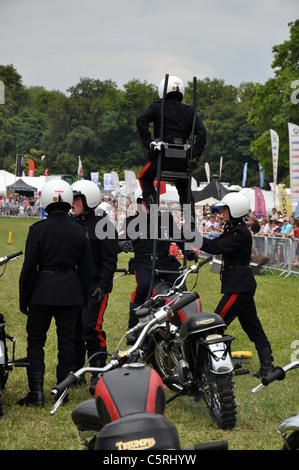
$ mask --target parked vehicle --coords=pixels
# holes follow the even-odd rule
[[[224,321],[218,314],[210,312],[202,312],[201,303],[197,292],[190,293],[185,286],[186,278],[192,273],[197,273],[201,267],[213,258],[208,257],[202,261],[182,269],[182,273],[177,279],[173,286],[168,289],[161,285],[156,287],[157,293],[142,306],[135,310],[140,322],[155,314],[163,306],[167,307],[176,298],[180,298],[181,306],[176,308],[173,314],[167,317],[164,323],[155,324],[148,332],[149,342],[143,353],[145,361],[153,366],[162,378],[165,385],[176,393],[169,401],[180,395],[189,395],[197,401],[201,398],[205,401],[212,418],[221,429],[232,429],[236,424],[236,408],[233,377],[236,374],[231,356],[231,344],[235,337],[225,334],[226,325]],[[184,303],[184,299],[192,298],[189,296],[193,296],[193,301]]]
[[[283,443],[282,450],[299,450],[299,413],[297,413],[285,419],[277,425],[277,430],[283,439]],[[291,370],[299,368],[299,361],[293,361],[282,368],[280,367],[275,367],[272,373],[266,376],[268,377],[262,379],[262,383],[253,389],[252,388],[252,393],[255,393],[261,390],[264,386],[268,386],[268,385],[276,380],[284,380],[286,376],[286,372],[288,372]]]
[[[3,416],[3,410],[2,401],[1,390],[4,390],[9,376],[10,371],[12,371],[14,367],[26,367],[27,363],[23,361],[19,361],[15,359],[15,355],[16,339],[13,337],[7,334],[5,330],[6,326],[4,315],[0,312],[0,417]],[[17,258],[22,254],[22,250],[11,255],[2,257],[0,259],[0,266],[5,266],[0,276],[1,277],[4,273],[7,263],[12,260]],[[12,344],[12,354],[10,359],[9,357],[9,351],[7,341],[10,341]]]
[[[72,419],[78,430],[79,435],[86,449],[93,450],[181,449],[179,437],[175,426],[164,416],[165,404],[165,389],[161,378],[155,370],[138,361],[149,331],[156,325],[163,323],[168,317],[173,315],[181,308],[194,300],[195,294],[188,294],[182,300],[179,296],[155,311],[147,318],[142,318],[138,327],[141,333],[133,346],[126,350],[117,349],[108,364],[104,368],[85,367],[69,375],[64,381],[54,387],[52,393],[56,398],[56,402],[51,412],[53,416],[72,387],[78,383],[84,374],[98,372],[99,376],[94,399],[87,400],[77,406],[72,413]],[[229,448],[226,440],[213,443],[201,444],[192,447],[197,450],[210,448],[222,450]]]

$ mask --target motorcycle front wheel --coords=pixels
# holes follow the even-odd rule
[[[202,361],[199,372],[200,382],[200,388],[201,394],[209,410],[211,418],[214,420],[221,429],[233,429],[236,424],[236,407],[235,398],[233,390],[234,384],[232,380],[232,374],[230,373],[216,374],[211,371],[210,358],[205,351],[201,354]]]
[[[299,450],[299,431],[294,431],[286,438],[286,442],[284,444],[282,448],[282,450]]]

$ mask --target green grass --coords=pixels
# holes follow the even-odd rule
[[[166,406],[166,415],[177,427],[183,447],[210,440],[227,439],[231,450],[266,450],[279,449],[282,443],[275,426],[286,417],[297,412],[299,408],[298,393],[298,371],[289,372],[286,380],[274,383],[257,394],[252,394],[250,390],[260,382],[249,375],[235,377],[235,389],[237,408],[237,426],[231,431],[223,431],[213,424],[203,403],[196,404],[188,397],[177,398]],[[69,404],[60,408],[54,416],[49,416],[54,401],[50,393],[55,383],[55,372],[57,357],[57,345],[55,325],[51,324],[45,349],[46,359],[45,394],[46,403],[44,409],[21,408],[16,405],[16,401],[28,392],[26,369],[16,368],[10,372],[6,388],[2,393],[4,415],[0,420],[0,450],[14,450],[82,450],[71,416],[72,409],[82,401],[89,398],[88,385],[72,390]],[[283,279],[275,275],[264,274],[256,277],[258,285],[255,298],[258,312],[265,330],[271,342],[276,364],[282,366],[291,361],[292,342],[299,339],[298,298],[298,279],[293,278]],[[6,332],[16,338],[16,357],[20,358],[26,356],[26,316],[18,311],[18,280],[23,261],[22,257],[7,264],[5,273],[0,279],[1,303],[0,311],[4,314],[6,322]],[[128,311],[131,294],[135,287],[135,277],[129,275],[116,279],[104,320],[109,352],[113,352],[117,344],[127,327]],[[0,257],[25,249],[25,244],[28,228],[35,220],[0,218]],[[210,272],[210,266],[206,264],[200,272],[196,289],[200,294],[204,310],[212,312],[221,297],[219,275]],[[254,355],[249,367],[251,372],[257,370],[259,365],[255,350],[236,319],[226,331],[236,337],[233,343],[233,350],[250,350]],[[119,267],[126,267],[130,255],[122,254],[119,258]],[[12,242],[8,245],[8,233],[12,231]],[[189,282],[193,287],[194,277]],[[172,395],[167,389],[167,397]]]

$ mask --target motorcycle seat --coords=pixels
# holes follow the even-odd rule
[[[226,325],[224,321],[221,316],[215,313],[205,312],[200,313],[192,315],[184,321],[180,329],[180,335],[184,341],[190,334],[198,333],[203,331],[207,331],[211,329],[215,330],[216,328],[222,329],[226,329]]]
[[[95,399],[89,399],[79,404],[72,412],[72,419],[74,423],[77,427],[79,431],[91,431],[89,430],[100,432],[103,426],[98,415],[96,406]]]

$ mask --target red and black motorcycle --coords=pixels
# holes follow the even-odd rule
[[[51,412],[52,416],[56,411],[73,385],[77,384],[85,373],[98,373],[99,378],[95,392],[95,398],[87,400],[77,406],[72,413],[72,418],[85,448],[89,450],[150,450],[167,449],[180,450],[181,446],[176,428],[164,415],[166,402],[164,384],[158,373],[153,369],[139,362],[142,347],[148,336],[148,332],[156,325],[162,324],[170,316],[195,299],[196,294],[190,294],[182,299],[178,297],[164,306],[158,309],[148,318],[141,318],[139,325],[140,334],[134,345],[123,351],[117,349],[108,364],[104,368],[85,367],[71,374],[51,391],[58,398]],[[222,450],[228,447],[226,440],[212,443],[195,445],[192,449],[204,450],[212,448]]]

